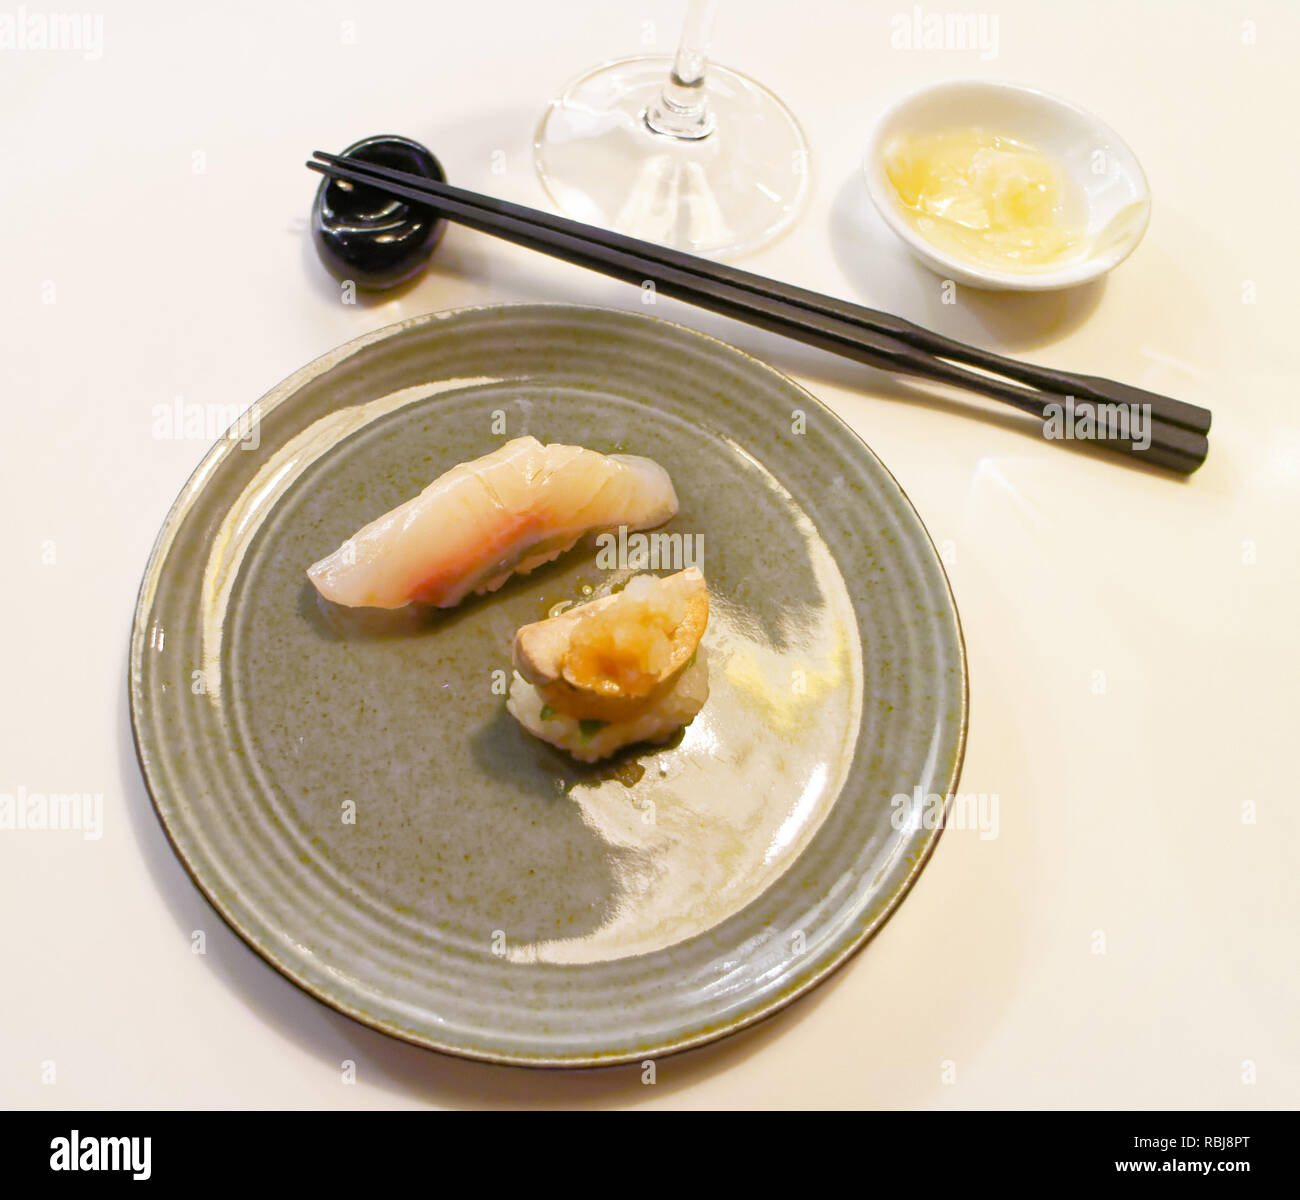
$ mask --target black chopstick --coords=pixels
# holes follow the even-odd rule
[[[653,279],[659,291],[882,369],[908,373],[973,390],[1044,418],[1047,406],[1073,393],[1045,393],[959,367],[943,358],[839,316],[801,306],[771,293],[765,294],[715,277],[718,263],[673,251],[670,259],[661,257],[664,248],[425,179],[419,176],[321,154],[326,163],[307,163],[315,171],[383,190],[437,209],[451,220],[637,284]],[[1152,465],[1184,473],[1197,469],[1209,449],[1205,436],[1161,418],[1152,420],[1149,447],[1121,437],[1097,439],[1104,447],[1132,455]],[[829,306],[839,303],[825,297],[817,298]],[[657,253],[640,254],[642,246]]]
[[[309,162],[311,169],[375,187],[436,208],[451,220],[637,284],[653,278],[660,291],[881,369],[899,371],[945,382],[997,398],[1045,419],[1048,404],[1064,399],[962,369],[873,331],[716,281],[707,271],[716,264],[686,256],[694,271],[656,261],[599,242],[609,232],[567,221],[564,232],[550,227],[547,221],[564,221],[533,210],[510,206],[526,216],[502,215],[493,210],[504,203],[411,175],[409,184],[386,178],[402,173],[336,159],[327,166]],[[1119,438],[1096,438],[1104,447],[1137,456],[1147,463],[1183,473],[1197,469],[1209,449],[1204,436],[1155,419],[1150,446]]]
[[[1104,402],[1149,404],[1154,418],[1201,433],[1209,433],[1211,414],[1209,410],[1112,380],[1026,363],[962,343],[891,314],[787,284],[685,252],[442,183],[435,183],[412,173],[316,152],[315,157],[334,165],[354,167],[390,180],[424,188],[431,195],[470,203],[479,208],[580,237],[600,245],[633,253],[659,264],[700,273],[774,300],[779,300],[880,333],[936,356],[983,369],[1057,394]]]

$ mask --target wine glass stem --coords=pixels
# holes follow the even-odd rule
[[[657,100],[649,106],[645,114],[646,125],[655,133],[680,139],[695,140],[708,136],[714,129],[714,118],[707,101],[705,78],[708,49],[716,10],[716,0],[689,0],[683,31],[669,79]]]

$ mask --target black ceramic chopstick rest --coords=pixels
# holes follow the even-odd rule
[[[402,284],[420,272],[444,233],[447,222],[432,207],[405,200],[364,185],[325,178],[318,189],[313,206],[312,234],[319,256],[328,270],[341,281],[352,280],[359,290],[380,291]],[[342,157],[415,173],[440,182],[447,180],[438,159],[422,144],[399,136],[384,135],[364,139],[347,148]]]

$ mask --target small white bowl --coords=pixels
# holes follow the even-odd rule
[[[1097,117],[1063,99],[1027,86],[978,80],[959,80],[926,87],[902,99],[883,114],[868,142],[864,165],[869,194],[882,217],[920,260],[943,277],[982,289],[1027,291],[1057,289],[1081,284],[1105,274],[1129,255],[1143,237],[1150,218],[1150,189],[1137,157],[1117,133]],[[1087,213],[1086,232],[1096,240],[1084,258],[1030,271],[999,271],[948,254],[925,239],[910,223],[884,167],[885,152],[894,138],[902,134],[920,135],[976,125],[1028,144],[1058,162],[1083,195]]]

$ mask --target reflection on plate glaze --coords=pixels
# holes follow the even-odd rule
[[[227,512],[214,538],[203,580],[201,608],[204,685],[214,703],[219,701],[221,688],[221,654],[225,617],[231,591],[250,543],[281,496],[317,460],[346,437],[380,417],[439,392],[500,382],[488,376],[423,383],[323,416],[287,442],[263,464]]]
[[[711,661],[711,698],[675,747],[647,751],[635,799],[617,778],[573,784],[568,795],[607,848],[607,860],[615,874],[617,897],[604,924],[583,936],[510,947],[512,961],[572,963],[618,959],[659,950],[717,925],[755,899],[791,864],[816,831],[836,798],[851,763],[862,711],[861,647],[849,594],[833,558],[804,513],[794,519],[804,539],[822,602],[788,611],[775,637],[763,632],[750,615],[716,595],[705,640]]]

